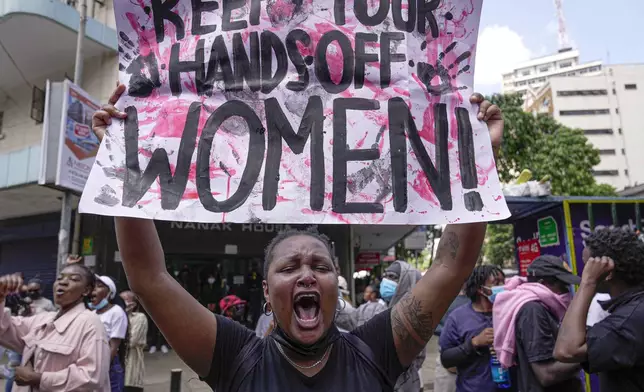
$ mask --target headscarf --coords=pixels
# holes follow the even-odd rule
[[[400,268],[398,284],[394,295],[388,305],[391,308],[402,299],[405,295],[411,291],[418,281],[422,278],[422,274],[408,263],[403,261],[396,261],[388,268],[396,270]],[[422,386],[421,383],[419,373],[426,356],[426,351],[424,348],[412,363],[406,372],[399,376],[394,388],[395,392],[415,392],[420,390]]]

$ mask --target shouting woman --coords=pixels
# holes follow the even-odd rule
[[[99,318],[86,308],[85,302],[91,294],[94,284],[94,276],[85,266],[76,264],[65,267],[54,282],[54,302],[60,308],[59,312],[45,312],[29,317],[12,317],[6,312],[0,312],[0,344],[22,354],[22,366],[15,368],[15,382],[19,387],[14,391],[93,391],[110,392],[110,386],[108,377],[109,355],[109,348],[103,327]],[[4,307],[4,301],[7,295],[17,291],[23,282],[19,275],[0,276],[0,308]]]
[[[326,237],[314,232],[304,231],[283,232],[276,236],[266,249],[263,288],[267,313],[272,311],[276,327],[269,337],[260,340],[252,331],[219,315],[214,315],[202,306],[167,273],[164,254],[153,220],[118,217],[115,221],[118,244],[130,286],[180,357],[216,391],[277,391],[288,390],[329,391],[366,391],[391,390],[395,381],[424,349],[436,326],[469,275],[477,260],[485,234],[486,223],[448,225],[442,236],[436,260],[422,279],[394,306],[350,333],[340,333],[333,323],[338,309],[338,280],[330,244]],[[477,93],[470,102],[480,105],[478,118],[488,123],[494,148],[500,146],[503,130],[503,121],[500,110]],[[120,84],[107,104],[93,116],[93,130],[100,139],[113,118],[123,119],[128,116],[114,106],[126,87]]]

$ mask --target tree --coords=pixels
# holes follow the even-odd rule
[[[516,95],[495,95],[488,98],[503,110],[505,121],[504,141],[497,160],[497,167],[501,181],[510,184],[525,169],[531,170],[534,179],[540,179],[547,175],[551,177],[552,191],[553,195],[570,196],[613,196],[617,193],[611,185],[598,184],[592,174],[592,168],[600,162],[599,152],[586,138],[583,131],[569,128],[555,121],[551,116],[544,114],[533,115],[522,110],[522,100],[520,96]],[[500,264],[514,257],[514,246],[511,225],[489,225],[485,248],[485,256],[491,263]]]

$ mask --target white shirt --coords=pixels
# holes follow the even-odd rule
[[[594,296],[592,301],[588,312],[586,326],[591,327],[604,319],[609,316],[609,312],[604,310],[599,303],[601,301],[606,301],[611,299],[610,294],[605,294],[599,293]]]
[[[109,310],[99,315],[106,332],[108,339],[124,339],[126,336],[128,324],[128,319],[124,310],[119,305],[113,305]]]

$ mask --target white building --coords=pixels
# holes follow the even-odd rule
[[[644,100],[644,64],[606,66],[599,74],[592,76],[579,76],[551,77],[549,82],[536,91],[534,96],[526,100],[526,110],[533,112],[549,113],[559,122],[568,127],[582,129],[589,140],[600,151],[601,163],[595,167],[594,172],[598,182],[610,184],[619,190],[644,183],[644,155],[641,151],[644,141],[644,124],[641,105]]]
[[[67,0],[0,0],[0,120],[0,273],[23,271],[28,279],[37,273],[46,282],[51,282],[56,270],[57,242],[60,218],[62,192],[38,185],[44,105],[45,80],[61,81],[66,78],[73,79],[75,55],[80,15],[75,7],[79,1]],[[118,49],[112,0],[87,0],[88,16],[84,46],[84,74],[81,86],[100,102],[105,102],[115,87],[118,69]]]
[[[602,67],[601,61],[597,61],[581,64],[579,60],[579,51],[575,50],[563,50],[556,54],[538,58],[519,64],[510,72],[502,74],[502,93],[506,94],[515,93],[520,93],[526,98],[538,91],[551,77],[572,76],[579,76],[596,75],[600,74]]]

